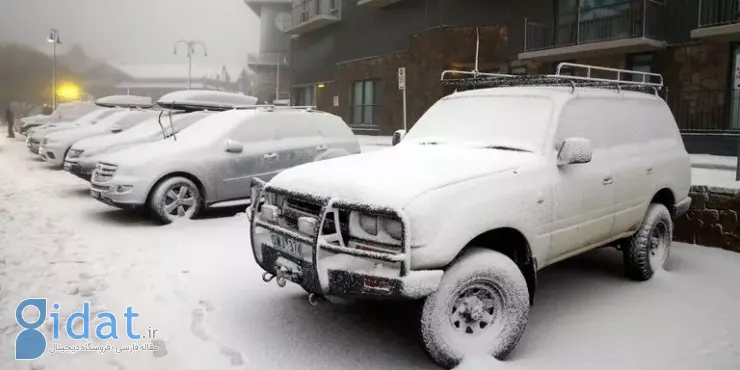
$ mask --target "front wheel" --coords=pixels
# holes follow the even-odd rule
[[[650,279],[655,273],[663,268],[669,256],[672,237],[673,225],[670,212],[663,204],[650,204],[645,217],[637,232],[628,239],[623,251],[624,268],[627,276],[634,280],[643,281]]]
[[[484,249],[475,248],[470,250],[445,272],[438,291],[426,298],[422,313],[421,332],[426,351],[436,363],[449,368],[457,366],[467,354],[487,354],[499,359],[505,358],[517,344],[526,327],[530,305],[526,280],[516,264],[506,256],[498,252]]]
[[[183,177],[172,177],[161,182],[155,189],[149,201],[149,207],[156,218],[164,224],[168,224],[180,219],[190,219],[196,216],[199,211],[201,206],[200,195],[198,188],[191,180]]]

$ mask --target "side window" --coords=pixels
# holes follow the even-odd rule
[[[250,117],[242,122],[231,131],[229,138],[244,143],[258,142],[272,140],[275,138],[275,127],[270,124],[269,120],[265,120],[264,117]]]
[[[565,105],[560,115],[554,144],[559,145],[564,140],[570,138],[582,138],[589,139],[594,150],[607,148],[606,137],[610,129],[608,126],[609,122],[604,118],[608,115],[603,112],[604,104],[594,104],[595,102],[590,99],[583,98],[572,101]]]
[[[150,114],[148,113],[137,112],[135,113],[131,113],[127,115],[122,119],[116,123],[117,126],[125,130],[134,126],[142,122],[147,119]]]

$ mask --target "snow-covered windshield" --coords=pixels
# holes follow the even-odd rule
[[[141,123],[126,131],[129,135],[139,136],[162,135],[162,128],[163,126],[167,135],[171,135],[170,121],[168,116],[165,112],[161,118],[162,126],[158,123],[158,118],[149,119]],[[204,112],[195,112],[193,113],[180,113],[172,115],[172,125],[178,133],[192,124],[209,115]]]
[[[80,103],[78,104],[62,105],[57,108],[55,112],[52,113],[52,116],[60,119],[66,121],[72,121],[82,117],[92,112],[95,112],[101,108],[91,103]]]
[[[249,119],[256,112],[252,111],[231,110],[229,111],[213,114],[196,122],[180,133],[177,134],[177,140],[185,142],[204,143],[219,139],[231,131],[235,127]]]
[[[544,97],[518,96],[467,95],[467,96],[452,96],[438,101],[420,118],[404,138],[403,143],[424,144],[449,144],[520,149],[539,153],[545,140],[549,122],[554,106],[552,101]]]

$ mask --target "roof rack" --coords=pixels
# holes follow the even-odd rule
[[[269,111],[280,110],[303,110],[311,112],[316,111],[316,106],[293,106],[271,105],[244,105],[240,106],[234,106],[233,109],[261,109]]]
[[[663,76],[659,74],[629,70],[563,62],[559,64],[554,75],[518,75],[483,73],[476,71],[467,71],[447,70],[442,72],[441,81],[447,85],[482,87],[533,86],[568,86],[572,88],[571,92],[574,92],[576,87],[589,87],[650,92],[657,95],[663,87]],[[585,76],[571,76],[563,73],[565,68],[585,71]],[[616,74],[615,78],[592,77],[594,71],[604,72]],[[463,78],[444,78],[449,74],[467,75],[473,77]],[[628,80],[623,78],[629,78],[634,76],[639,77],[641,81]]]

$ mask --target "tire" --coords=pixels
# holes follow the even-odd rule
[[[655,273],[663,268],[669,256],[672,237],[673,225],[670,213],[663,204],[650,204],[646,213],[645,218],[635,234],[628,239],[623,251],[623,256],[625,272],[628,277],[637,281],[645,281],[651,278]]]
[[[169,224],[177,220],[185,218],[190,220],[197,215],[202,205],[201,198],[198,188],[191,180],[183,177],[172,177],[163,181],[157,185],[149,200],[149,207],[157,220],[164,224]]]
[[[435,362],[447,368],[452,368],[458,365],[465,355],[486,353],[498,359],[503,359],[512,351],[519,341],[527,324],[530,305],[527,284],[523,275],[516,264],[506,256],[498,252],[479,248],[474,248],[467,252],[445,272],[438,290],[427,298],[422,309],[421,322],[421,333],[426,351]]]

